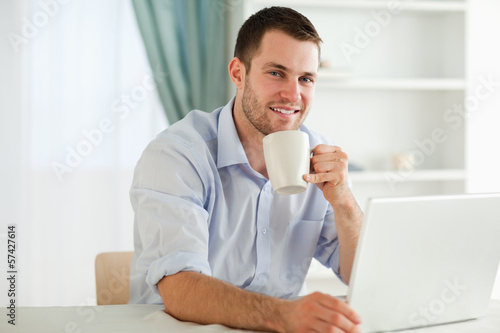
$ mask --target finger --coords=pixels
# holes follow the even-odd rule
[[[315,173],[321,173],[338,172],[342,172],[346,170],[347,168],[347,164],[343,162],[345,161],[338,159],[340,160],[334,161],[318,162],[313,164],[312,169]]]
[[[342,148],[338,146],[332,146],[323,144],[319,144],[321,145],[317,145],[313,150],[313,153],[314,155],[319,154],[332,153],[337,152],[341,152],[342,150]]]
[[[350,321],[356,324],[361,324],[361,317],[345,302],[339,299],[330,296],[320,299],[320,304],[329,309],[342,314],[344,316]]]
[[[338,312],[333,312],[330,316],[330,322],[329,320],[330,325],[331,325],[339,329],[340,332],[352,332],[361,333],[360,329],[356,323],[350,320],[345,316],[342,314]]]
[[[303,175],[303,179],[307,182],[314,184],[319,184],[323,183],[328,182],[332,183],[333,185],[337,185],[342,182],[345,178],[339,173],[333,173],[329,172],[331,173],[317,173],[307,174]]]
[[[314,326],[315,331],[322,332],[356,332],[357,324],[349,319],[344,314],[335,311],[326,307],[321,304],[317,304],[314,308],[314,314],[316,318]]]
[[[314,329],[310,332],[324,333],[322,332],[337,333],[341,333],[350,332],[352,331],[347,331],[339,327],[334,326],[333,324],[325,321],[318,321],[314,323],[314,327],[311,328]]]
[[[348,159],[348,154],[342,151],[334,151],[336,152],[331,152],[319,154],[316,154],[310,158],[315,163],[328,161],[343,160],[347,161]]]

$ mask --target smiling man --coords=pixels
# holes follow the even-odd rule
[[[163,303],[167,313],[181,320],[206,324],[216,323],[239,328],[285,332],[358,332],[361,319],[344,301],[321,293],[306,294],[304,281],[311,261],[314,257],[348,284],[361,222],[362,214],[349,188],[347,172],[348,157],[342,149],[302,125],[313,103],[319,60],[321,39],[308,19],[290,8],[271,7],[257,12],[244,23],[239,32],[234,56],[229,65],[229,74],[237,90],[236,95],[226,106],[209,113],[194,111],[162,133],[147,147],[137,165],[130,194],[135,214],[135,253],[131,268],[130,303]],[[280,130],[300,130],[309,134],[310,146],[314,147],[310,174],[303,177],[316,185],[297,195],[281,196],[273,193],[264,162],[262,140],[266,135]]]

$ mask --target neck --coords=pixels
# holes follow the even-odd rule
[[[267,169],[266,169],[263,151],[263,144],[262,142],[264,135],[254,127],[244,115],[239,102],[237,98],[233,107],[233,117],[238,135],[241,142],[250,165],[253,169],[261,174],[268,179]]]

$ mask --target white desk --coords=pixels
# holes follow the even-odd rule
[[[243,332],[218,325],[199,325],[192,323],[181,322],[166,314],[163,310],[163,306],[149,305],[115,305],[111,306],[52,307],[21,307],[16,309],[16,326],[7,323],[8,316],[2,315],[0,321],[0,332],[11,333],[101,333],[119,332],[136,333],[173,332],[177,333],[192,332]],[[477,333],[500,333],[500,300],[491,300],[488,315],[483,318],[457,323],[442,325],[415,330],[406,330],[398,332],[419,333],[460,333],[464,332]]]

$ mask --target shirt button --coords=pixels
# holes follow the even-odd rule
[[[265,236],[267,234],[267,230],[268,229],[264,228],[263,227],[262,232]]]

